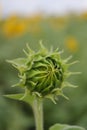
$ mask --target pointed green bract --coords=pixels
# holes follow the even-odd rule
[[[3,96],[11,99],[23,101],[28,103],[32,106],[33,101],[35,97],[34,95],[32,96],[29,94],[19,93],[21,94],[13,94],[5,95]]]
[[[18,86],[21,87],[30,92],[31,95],[34,94],[39,97],[43,98],[45,97],[50,99],[55,102],[55,100],[58,95],[60,95],[68,99],[63,93],[63,88],[68,85],[68,86],[73,87],[75,86],[70,84],[71,83],[66,82],[67,77],[68,77],[73,74],[77,74],[78,73],[69,72],[68,67],[69,69],[69,66],[77,62],[74,62],[69,65],[68,60],[72,59],[71,58],[71,56],[65,60],[64,61],[61,57],[61,53],[64,51],[59,51],[59,49],[57,49],[53,51],[53,48],[50,49],[50,51],[46,48],[44,46],[41,41],[40,43],[40,50],[36,52],[31,49],[27,43],[27,51],[25,50],[23,50],[26,56],[27,57],[21,58],[20,58],[12,60],[8,60],[8,62],[12,64],[19,72],[18,75],[19,79],[19,83],[16,83],[18,84],[14,86]]]

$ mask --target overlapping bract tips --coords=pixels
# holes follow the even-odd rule
[[[34,94],[40,98],[49,98],[53,101],[60,95],[66,98],[67,98],[63,93],[63,89],[66,87],[70,86],[71,87],[77,87],[71,84],[66,81],[69,76],[73,74],[77,74],[77,71],[76,73],[70,72],[68,68],[73,64],[77,62],[73,62],[69,64],[68,61],[72,57],[70,57],[65,60],[64,61],[61,57],[61,53],[57,48],[54,52],[52,48],[51,48],[49,52],[48,49],[44,47],[42,43],[40,41],[40,50],[36,52],[31,49],[27,43],[26,47],[27,45],[27,51],[23,50],[26,56],[25,58],[20,58],[7,61],[10,63],[19,71],[18,75],[19,79],[19,83],[13,86],[18,86],[24,88],[25,90],[25,97],[27,93],[28,94]]]

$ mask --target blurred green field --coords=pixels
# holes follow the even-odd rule
[[[58,102],[56,106],[50,101],[44,101],[44,106],[45,130],[47,130],[49,126],[57,122],[77,125],[85,127],[87,130],[87,74],[87,42],[87,17],[73,16],[74,15],[67,17],[47,17],[36,16],[33,18],[21,18],[14,16],[12,16],[4,20],[0,20],[0,92],[1,94],[18,93],[21,91],[20,88],[12,88],[11,86],[17,82],[18,80],[17,73],[18,72],[5,61],[8,59],[12,59],[23,56],[24,54],[22,50],[26,47],[26,43],[30,43],[28,44],[36,51],[39,47],[39,41],[42,40],[44,45],[49,48],[51,47],[52,45],[55,50],[58,46],[60,50],[65,50],[61,57],[65,58],[70,55],[73,55],[73,57],[70,61],[77,60],[81,61],[77,64],[72,66],[70,69],[74,71],[79,71],[83,73],[80,75],[73,76],[69,79],[71,83],[72,83],[79,86],[80,87],[74,89],[72,88],[65,89],[65,91],[66,95],[71,99],[68,101],[60,97]],[[1,95],[0,100],[0,130],[34,130],[34,123],[33,114],[31,109],[26,103],[4,99]]]

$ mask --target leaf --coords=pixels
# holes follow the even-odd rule
[[[26,63],[27,62],[25,58],[16,58],[18,59],[11,60],[7,60],[7,62],[12,64],[14,68],[15,67],[18,71],[19,70],[20,73],[24,72],[27,68]]]
[[[45,47],[42,43],[42,41],[40,41],[39,45],[40,43],[40,52],[39,53],[43,56],[45,56],[48,52],[47,48],[45,48]]]
[[[13,94],[5,95],[3,96],[11,99],[12,99],[26,102],[30,104],[31,105],[32,105],[34,98],[34,96],[29,94],[26,95],[26,93],[24,94],[25,93],[21,93],[19,94]]]
[[[84,128],[77,126],[73,126],[66,129],[67,130],[86,130]]]
[[[7,60],[7,62],[17,66],[24,65],[25,65],[26,61],[26,59],[24,58],[16,58],[18,59],[11,60]]]
[[[20,98],[24,96],[23,92],[22,94],[15,94],[3,95],[6,97],[11,99],[20,100]]]
[[[79,87],[68,82],[64,82],[62,85],[62,88],[69,87],[76,88]]]
[[[64,63],[66,63],[70,60],[72,59],[72,55],[70,56],[64,60]]]
[[[30,47],[27,42],[26,46],[28,50],[28,51],[30,54],[34,54],[35,53]]]
[[[47,68],[47,66],[44,62],[40,61],[36,62],[34,62],[33,67],[34,68],[44,67]]]
[[[42,76],[46,74],[47,74],[47,72],[42,70],[40,72],[37,68],[36,70],[32,69],[33,70],[29,70],[27,73],[27,77],[30,78],[32,78],[38,75]]]
[[[50,130],[63,130],[67,128],[67,125],[57,124],[56,124],[49,129]]]
[[[50,130],[86,130],[84,128],[77,126],[72,126],[64,124],[56,124],[49,129]]]

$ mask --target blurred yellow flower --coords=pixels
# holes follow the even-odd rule
[[[12,16],[8,18],[3,25],[3,32],[7,37],[11,37],[23,34],[24,33],[26,29],[26,25],[24,21],[21,19],[20,19],[16,16]]]
[[[78,43],[76,39],[73,37],[71,36],[67,38],[65,42],[65,44],[68,50],[72,52],[76,52],[78,49]]]
[[[43,19],[42,15],[37,14],[39,15],[35,15],[26,19],[26,22],[28,26],[28,31],[29,33],[37,35],[38,34],[42,31],[41,24],[41,23]]]
[[[87,20],[87,12],[85,12],[81,14],[80,17],[81,19],[86,20]]]
[[[17,15],[13,14],[13,15],[8,16],[6,20],[6,21],[11,22],[15,22],[19,20],[19,17]]]

